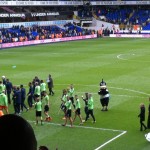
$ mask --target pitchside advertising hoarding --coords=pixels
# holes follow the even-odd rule
[[[21,46],[34,45],[38,44],[53,43],[57,42],[72,41],[79,40],[88,39],[97,38],[97,34],[93,34],[93,35],[78,36],[73,37],[59,38],[51,39],[39,40],[29,41],[21,42],[7,43],[1,44],[1,48],[6,48],[17,47]]]
[[[150,34],[110,34],[110,37],[123,38],[150,38]]]

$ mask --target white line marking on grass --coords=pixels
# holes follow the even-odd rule
[[[118,135],[106,142],[95,149],[96,150],[98,150],[105,146],[111,142],[115,140],[121,136],[127,133],[127,131],[126,131],[122,132],[122,133]]]
[[[84,126],[80,125],[82,126],[74,125],[73,127],[81,128],[90,129],[100,130],[107,131],[120,132],[126,132],[123,130],[109,129],[104,128],[90,127],[88,126]],[[44,122],[44,124],[48,124],[56,126],[62,126],[62,124],[49,122]],[[28,122],[35,123],[35,121],[28,120]],[[70,125],[65,125],[68,127],[70,127]]]
[[[95,127],[83,126],[74,125],[73,127],[79,128],[90,129],[98,130],[107,131],[118,132],[122,132],[120,134],[114,137],[106,142],[95,149],[93,150],[98,150],[105,146],[111,142],[115,140],[123,135],[127,133],[127,131],[113,129],[99,128]],[[43,123],[46,124],[48,124],[56,126],[61,126],[61,124],[48,122]],[[32,121],[28,120],[28,122],[35,123],[35,121]],[[71,126],[67,125],[65,126],[69,127]]]
[[[136,93],[143,94],[149,96],[150,96],[150,94],[140,91],[130,89],[126,88],[115,87],[109,86],[108,89],[110,88],[115,89],[124,90]],[[79,84],[75,84],[73,85],[86,86],[91,86],[98,87],[100,86],[94,85],[87,85]],[[55,84],[58,85],[70,85],[68,84]],[[123,96],[123,95],[122,94],[122,96]]]

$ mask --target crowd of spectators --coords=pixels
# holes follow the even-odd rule
[[[14,26],[10,29],[4,29],[4,28],[0,30],[0,43],[4,43],[19,42],[27,41],[32,40],[36,40],[51,39],[56,38],[71,37],[75,36],[90,35],[95,33],[95,31],[91,30],[84,29],[74,25],[72,23],[68,23],[66,24],[65,24],[63,29],[55,25],[49,26],[40,26],[34,25],[31,27],[18,26]]]
[[[120,28],[124,28],[124,26],[131,27],[135,25],[141,25],[139,26],[143,27],[149,24],[150,14],[150,9],[146,6],[115,6],[111,7],[107,6],[108,7],[97,7],[96,10],[96,14],[101,20],[115,24],[119,24],[120,26]]]

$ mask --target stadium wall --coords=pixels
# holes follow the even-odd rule
[[[115,30],[119,30],[119,25],[118,24],[114,24],[102,21],[98,20],[93,17],[92,21],[92,25],[89,27],[84,27],[86,30],[86,28],[89,29],[99,31],[97,30],[108,28],[109,30],[113,30],[111,29],[115,28]]]

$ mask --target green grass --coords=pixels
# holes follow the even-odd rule
[[[144,136],[149,130],[141,132],[139,130],[139,118],[137,117],[139,113],[139,105],[142,101],[146,106],[146,119],[145,124],[147,121],[147,110],[149,102],[148,101],[150,85],[149,86],[150,80],[150,51],[149,39],[131,39],[102,38],[104,39],[99,39],[80,41],[67,42],[34,46],[7,49],[0,51],[0,76],[5,75],[11,80],[14,85],[25,84],[28,91],[27,83],[37,76],[41,79],[46,80],[48,74],[51,74],[54,80],[54,85],[55,95],[50,97],[51,106],[50,111],[54,124],[44,124],[44,126],[35,126],[33,122],[35,119],[35,110],[31,110],[22,114],[23,117],[30,121],[34,129],[38,141],[38,145],[47,145],[52,150],[58,147],[59,150],[93,150],[120,134],[120,131],[104,130],[102,129],[111,129],[125,131],[128,132],[101,148],[102,150],[150,150],[150,144],[145,140]],[[93,93],[94,103],[94,112],[96,119],[96,124],[92,124],[90,119],[83,127],[94,127],[92,128],[83,128],[77,127],[71,128],[58,125],[63,123],[62,117],[63,113],[58,114],[60,103],[60,98],[62,94],[62,89],[67,88],[70,84],[74,84],[76,93],[81,97],[85,92],[89,92]],[[97,93],[99,89],[99,83],[103,77],[106,82],[111,95],[108,112],[101,112],[101,106],[99,102],[99,97]],[[83,111],[84,104],[80,98],[82,105],[82,116],[85,117],[84,110]],[[80,123],[78,117],[73,125],[77,125]],[[13,109],[10,105],[10,112],[13,113]],[[17,68],[13,68],[14,64]]]

